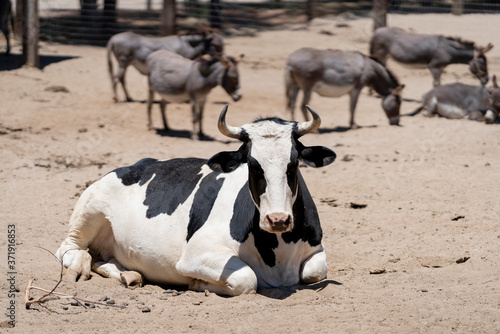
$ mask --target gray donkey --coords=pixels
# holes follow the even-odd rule
[[[394,75],[380,63],[356,51],[328,50],[321,50],[310,48],[302,48],[290,54],[286,62],[285,75],[285,80],[287,103],[287,108],[293,119],[296,100],[299,90],[303,90],[303,100],[301,106],[302,111],[307,121],[308,115],[306,107],[311,97],[313,91],[322,96],[331,97],[339,97],[346,94],[350,94],[350,128],[358,128],[353,118],[359,94],[364,86],[368,86],[372,88],[383,97],[382,106],[389,120],[391,125],[398,125],[401,100],[400,93],[404,86],[400,84]]]
[[[498,116],[500,111],[500,89],[496,80],[496,76],[492,76],[493,87],[467,85],[460,83],[455,83],[436,87],[425,94],[422,99],[422,105],[413,112],[404,116],[414,116],[424,109],[428,110],[426,116],[430,117],[437,115],[451,119],[466,118],[490,124],[494,122]]]
[[[193,59],[201,55],[209,53],[213,55],[218,54],[222,54],[224,45],[222,35],[208,30],[198,32],[162,37],[156,37],[144,36],[129,32],[120,33],[111,37],[107,44],[107,51],[108,69],[111,76],[114,100],[118,101],[116,87],[119,81],[125,93],[126,101],[133,101],[125,86],[125,73],[128,66],[132,65],[141,73],[147,76],[146,59],[153,52],[162,49],[170,50],[186,58]],[[116,77],[113,72],[113,66],[111,58],[112,52],[118,61],[118,72]]]
[[[202,125],[202,119],[205,101],[207,96],[213,88],[219,85],[229,94],[234,101],[238,101],[243,94],[239,84],[239,76],[237,65],[244,55],[236,58],[218,55],[212,56],[208,59],[201,57],[193,61],[168,50],[159,50],[149,55],[146,61],[149,85],[149,94],[147,106],[148,118],[148,127],[152,130],[151,109],[155,91],[161,95],[160,107],[165,130],[169,129],[166,117],[166,102],[177,103],[191,103],[193,130],[191,134],[191,139],[198,139],[203,136]]]
[[[10,54],[10,44],[9,21],[9,17],[12,27],[14,27],[14,24],[12,12],[12,8],[10,0],[0,0],[0,29],[3,33],[6,39],[6,54]]]
[[[427,66],[432,73],[434,86],[440,86],[440,78],[444,68],[450,64],[468,64],[470,70],[480,81],[482,85],[486,85],[489,79],[487,65],[487,60],[484,54],[493,48],[491,43],[484,47],[477,47],[474,42],[464,41],[457,38],[445,37],[441,35],[432,35],[412,33],[396,27],[383,27],[377,29],[371,39],[370,44],[370,54],[385,65],[389,57],[400,63],[414,67]]]

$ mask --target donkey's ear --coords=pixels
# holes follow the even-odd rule
[[[394,95],[399,95],[405,86],[406,85],[403,84],[399,85],[391,91],[391,94]]]
[[[335,160],[336,156],[335,152],[325,147],[321,146],[313,146],[311,147],[304,147],[300,153],[301,160],[308,166],[316,168],[326,166],[330,164]]]
[[[486,47],[482,48],[481,51],[483,54],[489,51],[493,48],[493,44],[489,43]]]
[[[475,47],[474,50],[474,58],[476,58],[491,50],[493,48],[493,44],[489,43],[487,46],[483,47]]]

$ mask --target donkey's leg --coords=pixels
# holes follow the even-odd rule
[[[200,139],[201,134],[201,115],[203,110],[202,109],[205,102],[205,100],[198,100],[192,99],[191,101],[192,119],[192,126],[191,139],[196,140]]]
[[[429,69],[433,77],[433,83],[434,87],[439,86],[440,86],[440,79],[443,69],[443,67],[438,67],[430,64],[429,67]]]
[[[128,287],[143,286],[144,279],[140,273],[135,271],[129,271],[125,268],[114,258],[107,262],[97,262],[92,265],[92,270],[101,275],[108,278],[114,278],[118,280]]]
[[[6,19],[6,24],[4,25],[2,25],[1,29],[5,37],[6,41],[6,55],[9,55],[10,53],[10,42],[9,33],[8,22]]]
[[[309,102],[311,98],[312,93],[312,89],[304,89],[303,92],[303,101],[302,99],[301,109],[304,116],[304,118],[307,122],[309,119],[309,114],[310,114],[306,107],[306,106]]]
[[[198,130],[199,137],[200,139],[203,135],[204,136],[202,124],[203,115],[205,102],[205,98],[199,105],[198,113],[197,116],[197,120],[199,131]]]
[[[117,74],[117,78],[115,80],[119,81],[121,83],[126,99],[127,103],[128,102],[134,101],[133,100],[129,94],[127,89],[126,86],[125,76],[127,67],[130,65],[121,61],[119,61],[119,66]],[[118,84],[116,83],[116,81],[114,85]]]
[[[353,129],[359,128],[358,127],[354,120],[354,115],[357,103],[361,90],[361,88],[355,88],[351,90],[350,95],[350,128]]]
[[[151,84],[152,83],[149,83],[148,88],[148,92],[147,109],[148,123],[147,125],[149,130],[153,130],[151,113],[152,106],[154,99],[154,93],[155,95],[154,89]]]
[[[167,102],[162,98],[161,97],[160,104],[160,109],[162,117],[163,124],[164,126],[164,130],[169,130],[168,121],[167,123],[166,108]]]

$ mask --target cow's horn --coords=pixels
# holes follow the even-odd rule
[[[317,111],[313,108],[308,105],[306,105],[306,107],[312,115],[313,119],[310,121],[299,123],[298,128],[298,132],[299,136],[302,136],[306,134],[311,132],[315,132],[320,126],[321,122],[321,119]]]
[[[228,105],[226,104],[220,114],[218,122],[218,128],[221,133],[226,136],[231,138],[240,139],[241,132],[241,128],[237,127],[228,126],[225,119],[228,108]]]

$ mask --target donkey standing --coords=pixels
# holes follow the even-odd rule
[[[126,101],[133,101],[125,86],[125,73],[128,66],[132,64],[141,74],[147,75],[146,60],[149,55],[157,50],[164,49],[172,51],[186,58],[193,59],[201,55],[209,53],[213,55],[223,53],[223,40],[221,35],[210,31],[204,31],[187,34],[182,34],[174,36],[158,37],[143,36],[130,32],[124,32],[113,36],[107,43],[107,49],[108,69],[111,76],[114,100],[118,102],[116,87],[119,81],[125,93]],[[116,77],[113,72],[113,65],[111,59],[112,52],[116,58],[119,66]]]
[[[207,96],[213,88],[219,85],[229,94],[234,101],[238,101],[242,96],[242,91],[239,84],[239,76],[237,65],[244,55],[236,58],[217,55],[207,59],[201,57],[193,61],[168,50],[159,50],[148,56],[146,63],[148,72],[149,94],[147,106],[148,118],[148,127],[152,130],[151,110],[155,91],[161,96],[160,107],[165,130],[169,129],[166,117],[166,102],[177,103],[191,103],[193,128],[191,138],[196,140],[203,136],[202,125],[202,119],[205,101]]]
[[[391,125],[398,125],[401,100],[400,93],[404,85],[400,85],[395,76],[380,63],[356,51],[328,50],[321,50],[310,48],[302,48],[291,53],[286,61],[285,76],[285,83],[287,103],[287,107],[293,119],[296,100],[299,90],[303,91],[302,111],[306,121],[308,117],[306,106],[309,102],[313,91],[325,97],[339,97],[346,94],[350,94],[350,127],[354,129],[357,125],[354,120],[354,113],[359,95],[364,85],[372,88],[383,97],[382,106],[389,120]]]
[[[487,65],[487,60],[484,54],[493,48],[491,43],[484,47],[477,47],[474,42],[464,41],[457,38],[445,37],[441,35],[434,35],[420,34],[407,32],[401,28],[391,27],[381,27],[376,30],[370,41],[370,54],[385,65],[390,55],[396,61],[405,65],[416,67],[427,66],[432,73],[434,86],[439,86],[441,74],[446,66],[450,64],[468,64],[470,70],[480,81],[482,85],[486,85],[489,79]]]

